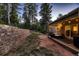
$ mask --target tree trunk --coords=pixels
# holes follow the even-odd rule
[[[10,15],[11,9],[11,5],[12,4],[8,3],[8,24],[10,25],[11,24],[10,19]]]

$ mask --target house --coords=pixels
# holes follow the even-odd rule
[[[58,18],[53,22],[49,24],[49,31],[54,27],[56,29],[57,33],[61,33],[59,35],[66,37],[66,41],[68,41],[68,40],[72,41],[74,36],[79,36],[79,8],[77,8],[73,10],[67,14],[59,18]]]

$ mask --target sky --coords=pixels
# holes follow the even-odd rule
[[[65,15],[66,14],[75,9],[79,7],[79,4],[77,3],[52,3],[52,11],[51,16],[52,18],[51,19],[52,21],[56,20],[59,14]],[[37,7],[38,12],[37,10],[38,16],[36,17],[39,21],[41,17],[39,14],[41,4],[38,4],[38,9]],[[23,14],[23,10],[19,11],[21,12],[20,16],[21,15]],[[23,8],[23,4],[21,7]]]
[[[55,3],[51,5],[53,6],[52,9],[52,20],[51,18],[52,21],[56,20],[59,14],[65,15],[66,14],[79,7],[79,4],[73,3]]]

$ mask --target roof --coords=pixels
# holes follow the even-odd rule
[[[61,17],[56,19],[54,22],[50,23],[51,24],[52,24],[58,21],[64,20],[72,15],[77,14],[78,14],[79,7],[73,10],[67,14]]]

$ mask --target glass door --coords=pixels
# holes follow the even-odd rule
[[[65,34],[66,36],[71,37],[71,26],[70,25],[66,25],[65,28]]]

